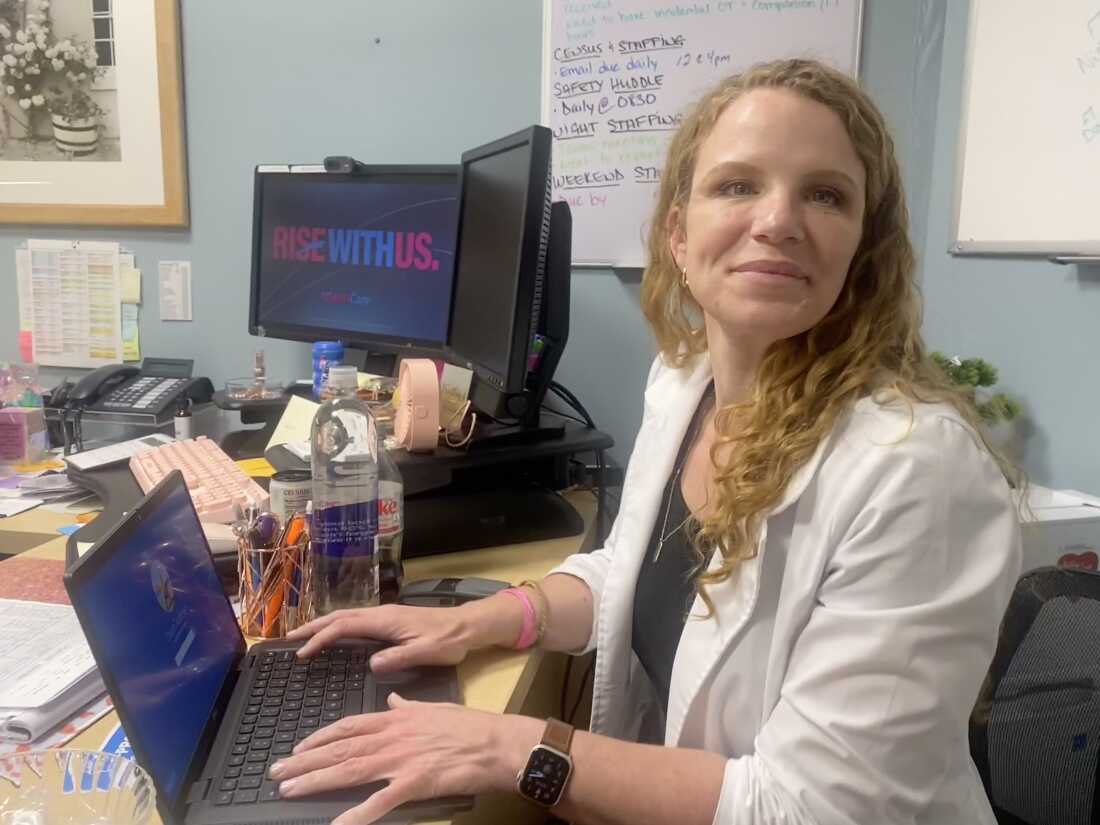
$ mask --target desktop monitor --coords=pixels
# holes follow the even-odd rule
[[[551,225],[551,131],[536,125],[462,154],[455,285],[447,350],[448,360],[474,371],[471,398],[475,406],[496,417],[520,418],[526,412],[528,400],[524,394],[530,350],[538,326]]]
[[[440,356],[447,339],[452,293],[458,213],[458,166],[358,166],[354,172],[294,171],[257,167],[254,180],[254,213],[249,327],[251,334],[299,341],[340,340],[347,346],[379,353]]]

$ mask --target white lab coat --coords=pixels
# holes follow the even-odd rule
[[[967,720],[996,646],[999,622],[1020,570],[1021,534],[1006,482],[959,415],[946,405],[894,403],[884,406],[865,398],[839,423],[792,479],[761,531],[757,554],[726,581],[709,589],[717,612],[711,619],[688,619],[675,657],[664,737],[665,745],[703,749],[728,756],[715,822],[724,825],[971,825],[995,822],[968,749]],[[689,369],[671,369],[658,358],[649,374],[643,419],[626,474],[618,517],[602,550],[570,557],[555,570],[586,581],[594,597],[594,628],[586,650],[597,649],[591,730],[631,741],[661,716],[651,684],[631,648],[635,584],[677,451],[712,373],[706,357]],[[703,616],[706,607],[697,597],[692,615]]]

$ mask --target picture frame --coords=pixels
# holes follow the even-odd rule
[[[6,78],[0,76],[0,224],[45,224],[166,227],[188,227],[189,220],[183,102],[179,0],[134,3],[121,0],[6,0],[7,7],[21,14],[24,50],[28,31],[52,49],[53,68],[61,67],[62,59],[88,59],[90,79],[65,73],[72,85],[87,88],[93,118],[66,120],[56,101],[63,97],[64,88],[26,85],[28,99],[21,100],[9,65]],[[0,61],[5,59],[3,32],[9,32],[8,42],[17,45],[18,32],[11,25],[0,29]],[[86,50],[57,52],[59,48]]]

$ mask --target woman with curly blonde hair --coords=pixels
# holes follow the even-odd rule
[[[555,807],[561,817],[583,822],[826,825],[995,823],[967,746],[967,718],[995,649],[998,625],[1020,567],[1020,538],[1005,471],[983,440],[970,402],[953,391],[925,356],[904,195],[891,137],[877,108],[852,79],[811,60],[785,60],[758,65],[717,85],[686,115],[672,140],[651,228],[642,302],[660,348],[648,380],[643,418],[627,473],[618,517],[603,549],[571,557],[540,582],[451,610],[388,606],[331,614],[302,629],[304,656],[342,636],[365,635],[397,643],[370,662],[375,670],[460,661],[472,649],[495,645],[596,653],[591,732],[570,735],[559,723],[469,710],[394,700],[392,712],[348,720],[316,734],[273,771],[289,796],[387,778],[390,784],[338,822],[366,823],[409,798],[511,789]]]

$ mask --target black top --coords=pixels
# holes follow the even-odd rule
[[[702,562],[691,541],[695,523],[681,493],[681,471],[713,391],[713,384],[701,401],[681,445],[674,468],[666,485],[654,527],[638,578],[634,602],[632,647],[653,683],[661,702],[661,708],[667,712],[672,667],[684,625],[696,595],[695,576]]]

